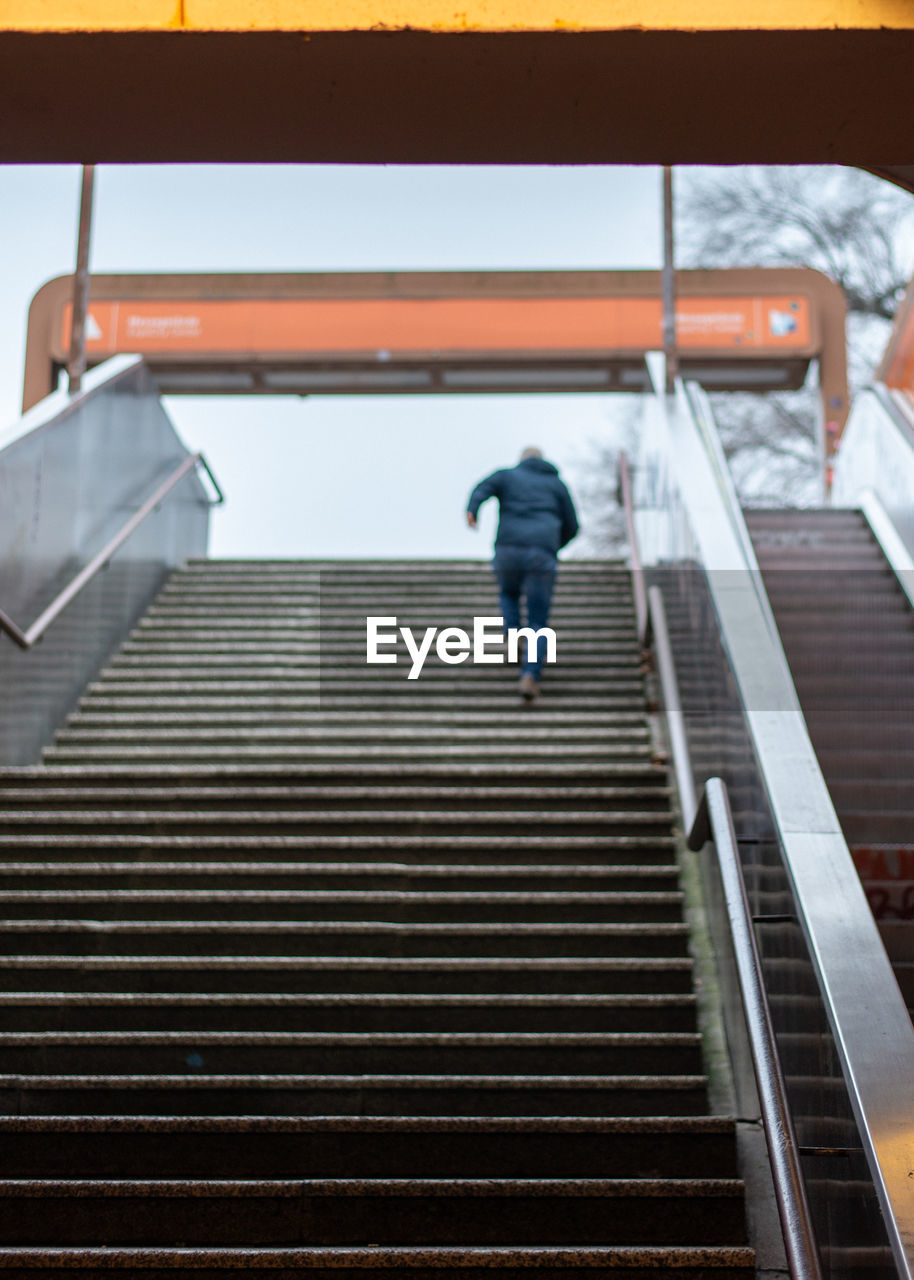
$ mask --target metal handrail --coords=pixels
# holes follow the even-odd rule
[[[695,819],[687,838],[688,847],[697,853],[710,838],[715,846],[729,923],[760,1106],[771,1166],[774,1189],[790,1275],[798,1280],[821,1280],[821,1269],[800,1162],[799,1147],[790,1112],[785,1081],[780,1066],[773,1024],[761,974],[762,968],[726,785],[719,777],[707,780]]]
[[[647,633],[649,617],[648,603],[634,519],[634,507],[630,471],[626,452],[622,449],[618,455],[619,486],[625,518],[630,552],[636,620],[639,641],[643,648],[647,643]]]
[[[660,680],[676,779],[684,830],[688,832],[694,823],[698,809],[693,781],[693,776],[674,660],[662,595],[659,587],[654,585],[648,590],[649,612],[645,644],[653,641],[658,675]]]
[[[645,623],[638,633],[644,645],[653,640],[687,845],[696,852],[711,838],[716,848],[762,1118],[771,1167],[774,1190],[791,1280],[822,1280],[814,1228],[802,1176],[798,1145],[789,1109],[786,1087],[780,1066],[774,1030],[762,976],[762,969],[726,786],[720,778],[707,779],[700,802],[696,804],[692,767],[662,592],[655,584],[646,592]],[[627,524],[633,573],[642,570],[626,456],[621,452],[619,462],[621,489]]]
[[[224,495],[203,453],[196,453],[185,458],[181,463],[126,522],[108,543],[93,557],[26,630],[21,629],[6,612],[0,609],[0,630],[6,633],[20,648],[27,650],[33,647],[63,610],[111,559],[114,554],[139,526],[161,503],[189,472],[200,466],[204,469],[217,495],[210,505],[221,505],[224,501]]]

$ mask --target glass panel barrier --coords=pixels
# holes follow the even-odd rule
[[[901,538],[910,556],[914,556],[914,403],[904,394],[878,384],[857,395],[841,444],[836,463],[832,496],[835,506],[860,507],[867,492],[875,494]]]
[[[135,357],[116,357],[87,376],[79,396],[58,392],[46,398],[0,437],[0,609],[24,630],[106,545],[176,467],[190,456],[160,403],[156,387],[142,361]],[[22,765],[34,762],[94,675],[125,637],[172,568],[189,557],[206,554],[210,498],[195,471],[191,470],[57,617],[34,649],[21,650],[8,635],[0,634],[0,765]]]

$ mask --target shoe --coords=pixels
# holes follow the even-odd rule
[[[522,699],[527,703],[533,703],[538,700],[540,693],[540,686],[538,681],[531,673],[527,672],[520,677],[519,689]]]

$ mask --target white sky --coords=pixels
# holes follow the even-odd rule
[[[111,165],[97,170],[91,269],[101,272],[622,268],[656,268],[660,261],[659,170],[650,167],[156,166]],[[538,443],[573,485],[586,466],[589,441],[610,439],[617,402],[611,396],[573,396],[278,398],[170,398],[168,408],[187,444],[206,453],[230,500],[212,519],[211,553],[215,555],[331,556],[336,555],[477,556],[487,554],[495,522],[492,509],[477,536],[462,525],[466,495],[477,479],[499,466],[512,464],[523,445]],[[0,427],[12,423],[19,414],[27,307],[43,281],[74,268],[79,171],[75,166],[0,166]]]

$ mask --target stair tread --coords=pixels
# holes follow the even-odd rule
[[[232,1199],[241,1195],[300,1196],[488,1196],[494,1197],[519,1196],[615,1196],[659,1198],[674,1196],[742,1196],[744,1186],[739,1179],[619,1179],[500,1179],[426,1179],[293,1179],[273,1180],[191,1179],[186,1180],[144,1179],[0,1179],[0,1196],[27,1197],[50,1194],[77,1197],[89,1194],[106,1197],[127,1196],[163,1197],[178,1196],[220,1196]]]
[[[33,1132],[118,1132],[122,1133],[197,1132],[337,1133],[364,1132],[374,1134],[408,1132],[440,1134],[463,1133],[525,1134],[529,1133],[600,1134],[657,1133],[732,1133],[737,1120],[725,1115],[671,1116],[542,1117],[434,1116],[256,1116],[125,1116],[121,1115],[67,1116],[0,1116],[0,1133]]]
[[[0,955],[0,969],[33,968],[139,970],[194,969],[277,969],[282,968],[308,970],[333,969],[356,969],[382,971],[443,971],[480,970],[498,971],[520,968],[525,970],[599,972],[649,971],[690,972],[692,960],[685,958],[647,957],[572,957],[556,956],[534,957],[417,957],[307,956],[180,956],[168,955],[146,956],[98,956],[50,955],[21,953],[14,956]]]
[[[129,1044],[260,1045],[338,1045],[360,1047],[366,1045],[465,1045],[502,1046],[583,1045],[604,1046],[638,1044],[680,1045],[700,1043],[697,1033],[518,1033],[514,1032],[468,1033],[326,1033],[278,1031],[264,1032],[74,1032],[42,1031],[18,1032],[0,1031],[0,1047],[12,1045]]]
[[[450,935],[473,937],[499,936],[514,937],[526,934],[562,936],[569,933],[596,938],[646,934],[654,937],[687,936],[687,925],[677,922],[586,922],[572,921],[533,923],[520,921],[507,923],[469,922],[406,922],[381,920],[368,922],[305,920],[234,920],[230,921],[196,920],[122,920],[88,921],[83,917],[0,920],[0,928],[13,932],[33,933],[39,928],[46,931],[85,929],[96,935],[117,931],[132,932],[168,930],[180,933],[192,932],[242,934],[246,932],[286,934],[292,933],[354,935],[365,932],[423,937]]]
[[[263,1090],[281,1087],[347,1089],[390,1089],[435,1090],[443,1087],[459,1090],[533,1090],[540,1089],[581,1090],[594,1089],[685,1090],[703,1086],[707,1078],[693,1074],[647,1075],[586,1075],[580,1074],[512,1075],[387,1074],[198,1074],[82,1074],[0,1073],[0,1089],[27,1085],[31,1087],[134,1089],[167,1087],[172,1089],[237,1088]]]
[[[446,1270],[447,1266],[484,1269],[561,1267],[588,1268],[639,1266],[680,1269],[698,1266],[753,1267],[755,1255],[751,1249],[737,1246],[587,1246],[583,1247],[533,1246],[517,1247],[423,1246],[417,1248],[392,1246],[301,1248],[133,1248],[103,1247],[30,1249],[25,1247],[0,1246],[0,1269],[31,1264],[45,1268],[54,1263],[98,1266],[105,1269],[130,1268],[206,1268],[228,1262],[233,1267],[300,1267],[310,1269],[347,1265],[369,1269],[437,1267]]]

